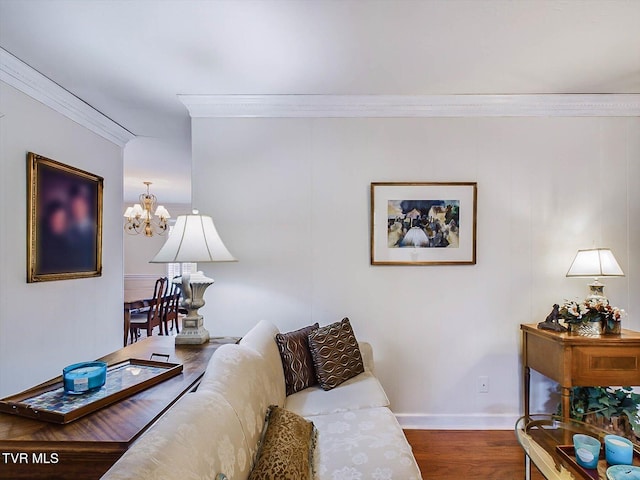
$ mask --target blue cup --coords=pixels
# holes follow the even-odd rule
[[[613,465],[631,465],[633,462],[633,445],[631,441],[623,437],[616,435],[606,435],[604,440],[605,442],[605,456],[608,464]]]
[[[595,438],[584,434],[575,434],[573,437],[576,460],[579,466],[589,469],[593,469],[597,468],[601,446],[601,442]]]

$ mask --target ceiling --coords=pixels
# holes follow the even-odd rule
[[[141,192],[143,178],[157,182],[156,194],[166,202],[189,203],[190,123],[186,108],[178,101],[177,94],[521,94],[552,93],[640,93],[640,0],[182,0],[0,0],[0,46],[141,138],[137,147],[125,150],[125,198]],[[158,178],[148,178],[152,171]]]

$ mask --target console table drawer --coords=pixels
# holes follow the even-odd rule
[[[591,386],[632,385],[640,385],[640,349],[636,346],[598,347],[590,346],[588,347],[575,347],[573,350],[572,377],[574,385]]]

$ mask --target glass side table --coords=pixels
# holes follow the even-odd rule
[[[547,480],[579,480],[584,479],[607,480],[606,470],[608,466],[604,457],[604,438],[609,432],[572,419],[567,420],[557,416],[549,415],[531,415],[527,417],[521,417],[516,423],[515,432],[519,442],[525,453],[525,480],[531,480],[531,461]],[[573,445],[573,435],[579,433],[589,435],[599,439],[603,446],[601,458],[598,464],[597,474],[594,470],[588,475],[571,461],[567,461],[557,450],[556,446]],[[637,463],[637,456],[640,452],[640,445],[634,441],[634,447]]]

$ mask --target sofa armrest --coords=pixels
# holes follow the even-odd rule
[[[367,342],[358,342],[359,347],[361,354],[364,366],[365,371],[369,371],[373,373],[374,371],[374,363],[373,350],[371,344]]]

